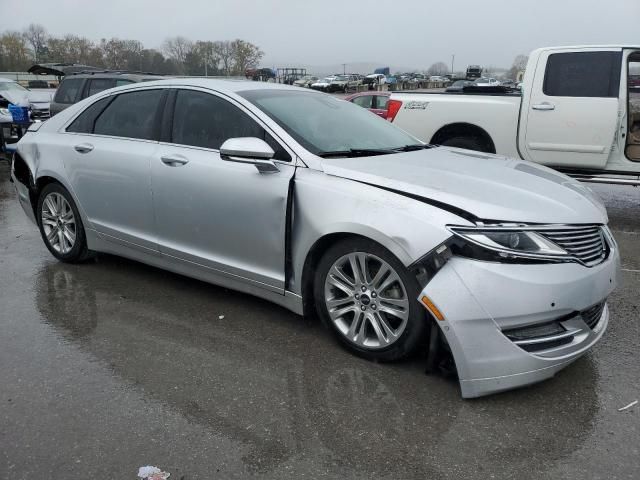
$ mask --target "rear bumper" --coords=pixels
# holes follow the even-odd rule
[[[451,349],[459,376],[463,398],[477,397],[534,383],[549,378],[589,350],[602,336],[608,325],[609,313],[607,306],[599,310],[595,318],[588,320],[586,312],[595,305],[601,304],[616,287],[619,273],[619,256],[616,248],[602,264],[589,268],[574,263],[535,265],[498,264],[453,257],[424,288],[422,295],[426,295],[444,315],[444,320],[437,322]],[[510,332],[526,332],[525,327],[551,325],[557,330],[554,334],[535,334],[523,342],[506,336]],[[552,340],[560,336],[563,340]]]

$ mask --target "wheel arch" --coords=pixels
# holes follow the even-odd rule
[[[438,145],[446,140],[454,137],[461,136],[477,138],[485,144],[488,151],[487,153],[496,153],[496,149],[495,144],[490,134],[484,129],[474,124],[463,122],[454,122],[441,127],[431,138],[430,143]]]
[[[319,261],[327,250],[337,242],[350,238],[358,238],[374,242],[388,250],[397,257],[400,262],[407,266],[412,263],[412,259],[405,249],[400,245],[376,229],[364,225],[359,228],[344,229],[344,228],[326,232],[318,237],[307,251],[301,271],[300,284],[304,315],[308,316],[313,314],[315,310],[313,295],[313,281],[314,273]]]

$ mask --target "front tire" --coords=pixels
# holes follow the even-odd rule
[[[69,263],[76,263],[86,260],[94,254],[88,250],[84,228],[77,206],[66,189],[57,183],[52,183],[45,186],[39,196],[37,206],[37,219],[42,238],[49,251],[59,260]]]
[[[427,318],[416,299],[420,293],[417,281],[391,252],[373,241],[357,238],[352,238],[338,243],[327,250],[319,262],[314,279],[314,294],[317,311],[325,324],[336,336],[343,346],[360,356],[376,361],[392,361],[402,359],[413,353],[425,334]]]

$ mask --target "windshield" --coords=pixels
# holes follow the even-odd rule
[[[479,78],[474,81],[476,83],[489,83],[489,79],[487,78]]]
[[[383,150],[400,149],[420,142],[397,127],[366,110],[349,102],[320,93],[270,89],[239,92],[240,95],[255,105],[276,122],[299,143],[310,152],[319,155],[334,152],[347,152],[344,157],[352,150]]]
[[[335,79],[335,80],[340,81],[345,81],[349,79],[349,77],[344,75],[338,75]]]
[[[0,82],[0,91],[12,92],[27,92],[28,90],[17,83],[13,82]]]

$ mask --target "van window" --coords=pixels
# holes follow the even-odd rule
[[[549,55],[547,62],[543,87],[543,93],[548,96],[569,97],[618,97],[620,80],[621,64],[621,52],[581,52],[559,53]]]
[[[83,79],[81,78],[70,78],[63,81],[59,87],[56,93],[54,101],[57,103],[67,104],[71,104],[75,103],[78,93],[82,85]]]
[[[98,78],[94,78],[90,80],[88,92],[88,96],[91,96],[95,94],[115,86],[115,79],[109,78],[102,79]]]

